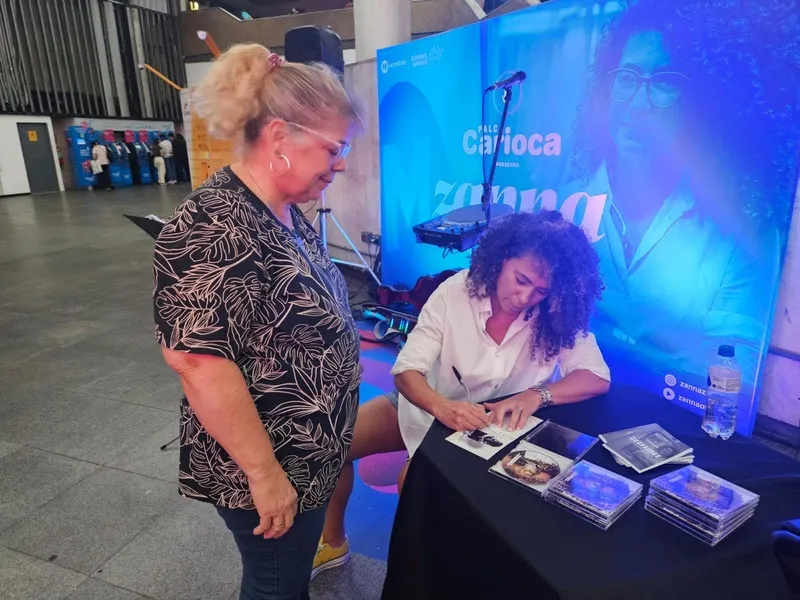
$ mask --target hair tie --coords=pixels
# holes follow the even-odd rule
[[[270,53],[267,58],[268,68],[268,72],[271,72],[274,68],[282,66],[284,61],[278,54],[274,53]]]

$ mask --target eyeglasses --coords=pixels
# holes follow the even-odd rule
[[[286,123],[291,126],[317,137],[327,143],[336,148],[335,155],[332,151],[332,156],[335,162],[346,158],[352,149],[352,144],[337,141],[315,130],[296,123],[287,121]]]
[[[678,72],[660,72],[648,77],[630,69],[622,68],[610,71],[608,75],[612,77],[611,86],[611,99],[619,103],[626,103],[632,100],[638,91],[641,85],[645,85],[649,102],[656,108],[667,108],[673,105],[679,100],[686,82],[690,81],[690,77]]]

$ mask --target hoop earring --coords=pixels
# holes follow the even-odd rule
[[[277,173],[274,168],[272,161],[270,161],[269,166],[270,170],[274,175],[279,177],[287,174],[291,167],[291,164],[287,156],[280,154],[280,158],[285,161],[287,166],[285,171],[282,173]]]

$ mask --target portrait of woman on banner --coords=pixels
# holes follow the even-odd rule
[[[798,129],[798,63],[800,59],[800,17],[779,0],[738,4],[736,20],[731,18],[727,1],[665,3],[654,0],[642,0],[627,7],[611,24],[596,46],[586,97],[578,110],[572,182],[558,194],[561,200],[577,190],[593,196],[606,194],[596,248],[607,288],[593,325],[608,352],[636,357],[640,361],[700,379],[718,344],[735,343],[746,383],[753,386],[774,303],[796,185]]]

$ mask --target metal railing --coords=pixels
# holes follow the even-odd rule
[[[148,63],[179,85],[185,84],[176,16],[114,0],[0,0],[0,113],[32,114],[81,117],[116,117],[181,121],[180,101],[176,90],[137,68],[142,63]]]

